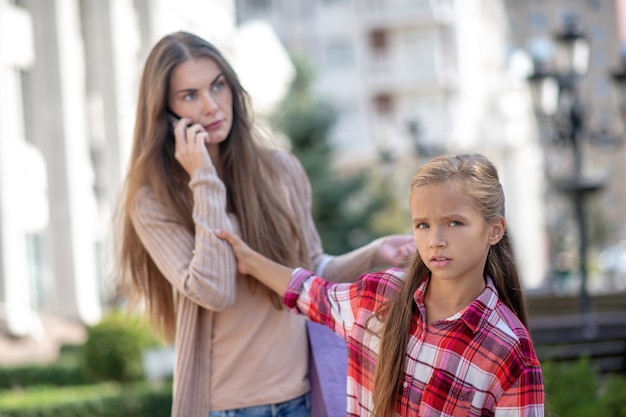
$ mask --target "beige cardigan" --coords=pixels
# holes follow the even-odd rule
[[[141,240],[157,266],[175,289],[177,296],[175,351],[176,352],[172,412],[172,417],[206,417],[210,409],[210,383],[211,367],[210,358],[213,315],[234,303],[235,293],[236,261],[227,243],[217,238],[212,229],[234,230],[234,219],[226,212],[226,189],[212,166],[196,170],[189,184],[194,198],[193,217],[195,224],[195,236],[189,233],[183,225],[173,220],[167,209],[150,189],[143,188],[134,203],[131,215],[133,223]],[[289,195],[290,204],[307,240],[313,267],[319,271],[321,266],[327,279],[338,281],[352,280],[374,267],[374,257],[380,243],[375,241],[346,255],[331,257],[323,253],[320,239],[311,215],[311,191],[308,179],[298,160],[291,154],[278,149],[275,153],[277,167],[285,171],[281,176],[283,184]]]

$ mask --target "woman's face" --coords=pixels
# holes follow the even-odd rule
[[[224,75],[214,60],[207,58],[192,58],[178,65],[172,72],[170,79],[170,91],[168,99],[169,109],[181,118],[187,118],[191,119],[190,125],[200,124],[209,135],[207,142],[209,146],[223,142],[229,135],[233,123],[232,98],[232,93]]]

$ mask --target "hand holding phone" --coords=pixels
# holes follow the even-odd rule
[[[179,135],[175,134],[175,158],[191,176],[195,170],[203,166],[212,165],[213,163],[206,146],[205,138],[209,133],[199,124],[188,124],[192,122],[190,118],[184,118],[188,125],[179,131]],[[168,108],[167,111],[168,121],[171,123],[172,133],[182,118]]]

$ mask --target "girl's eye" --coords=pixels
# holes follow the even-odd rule
[[[191,92],[186,94],[185,94],[183,98],[185,101],[189,101],[193,100],[196,96],[196,94]]]
[[[415,226],[417,230],[418,229],[427,229],[428,227],[429,226],[425,223],[420,223]]]
[[[450,224],[450,226],[454,227],[461,226],[462,224],[461,222],[457,221],[451,221]]]

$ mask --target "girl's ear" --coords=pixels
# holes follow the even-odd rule
[[[506,222],[504,217],[500,216],[498,220],[491,224],[490,230],[489,241],[490,245],[495,245],[501,240],[504,235],[506,226]]]

